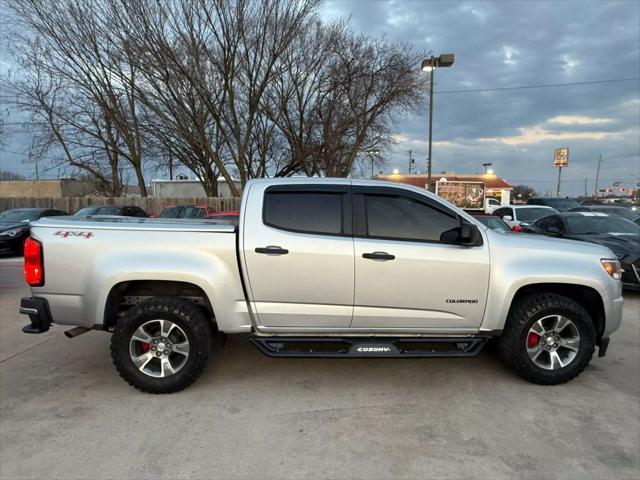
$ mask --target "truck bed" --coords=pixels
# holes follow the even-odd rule
[[[110,291],[119,285],[139,281],[168,281],[189,283],[198,286],[212,299],[225,298],[219,301],[215,314],[219,323],[231,326],[232,330],[249,331],[251,326],[239,273],[236,252],[236,226],[205,219],[161,219],[110,217],[78,218],[69,217],[50,217],[31,224],[31,236],[43,244],[45,287],[32,287],[33,295],[47,299],[56,323],[94,328],[102,323],[105,316],[104,306]]]

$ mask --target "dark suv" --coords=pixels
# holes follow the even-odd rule
[[[571,198],[553,197],[536,197],[528,199],[527,204],[532,205],[538,205],[551,207],[555,209],[560,212],[564,212],[582,206],[577,202]]]
[[[96,206],[86,207],[77,211],[73,216],[80,216],[84,217],[88,216],[105,215],[123,216],[132,217],[148,217],[147,213],[140,207],[127,205],[123,206],[119,205],[100,205]]]

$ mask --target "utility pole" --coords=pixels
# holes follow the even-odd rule
[[[587,179],[585,176],[584,183],[584,197],[587,197],[588,196],[587,189]]]
[[[170,180],[173,180],[173,170],[172,153],[170,149],[169,154],[169,174]]]
[[[602,159],[602,155],[600,155],[598,161],[596,175],[595,179],[594,192],[596,198],[600,197],[599,196],[599,190],[598,192],[599,184],[598,186],[599,180],[599,176]]]
[[[409,150],[409,164],[408,173],[411,174],[413,162],[412,154],[412,150]]]
[[[38,163],[36,162],[35,166],[35,170],[36,180],[39,180]]]

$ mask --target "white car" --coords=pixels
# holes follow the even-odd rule
[[[501,206],[501,204],[499,200],[495,198],[489,197],[485,198],[484,212],[487,214],[492,214],[495,210]]]
[[[556,209],[550,207],[534,205],[507,205],[495,210],[493,214],[501,218],[515,231],[519,231],[533,222],[539,219],[552,214],[558,213]]]

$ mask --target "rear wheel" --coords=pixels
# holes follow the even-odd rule
[[[212,331],[208,320],[201,310],[193,303],[179,298],[167,297],[157,297],[148,300],[129,310],[117,323],[111,340],[111,350],[113,362],[118,372],[125,381],[139,390],[150,393],[171,393],[184,389],[197,379],[205,367],[210,352],[212,341]]]
[[[507,365],[514,369],[520,376],[534,383],[550,385],[564,383],[578,376],[587,366],[594,352],[596,334],[593,322],[586,310],[573,300],[558,294],[542,293],[527,296],[520,300],[519,304],[513,308],[502,335],[498,340],[498,347],[500,355]]]

